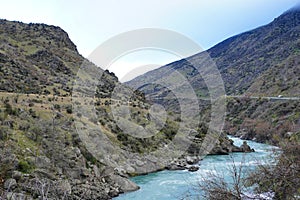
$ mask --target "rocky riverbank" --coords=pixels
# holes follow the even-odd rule
[[[167,170],[184,170],[186,169],[192,172],[197,171],[199,168],[196,164],[203,159],[201,156],[192,156],[188,155],[171,161],[166,167]],[[236,153],[241,152],[249,153],[250,152],[254,152],[255,150],[248,145],[246,141],[244,141],[242,145],[239,147],[234,145],[232,140],[229,139],[229,145],[225,147],[221,148],[220,146],[215,147],[211,153],[208,155],[228,155],[229,153],[236,152]]]

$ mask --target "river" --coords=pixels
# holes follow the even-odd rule
[[[118,197],[114,198],[114,200],[168,200],[180,199],[192,195],[193,197],[187,199],[195,199],[199,192],[196,188],[202,178],[207,176],[210,173],[214,173],[221,174],[227,181],[231,181],[230,165],[231,167],[234,159],[235,166],[239,166],[243,165],[243,171],[254,169],[259,163],[266,162],[271,163],[274,159],[272,158],[273,152],[276,147],[251,141],[246,142],[256,151],[252,153],[232,153],[229,155],[224,155],[206,156],[199,164],[200,169],[196,172],[190,172],[186,170],[178,171],[169,171],[167,170],[146,175],[131,178],[131,180],[138,184],[141,188],[140,190],[133,192],[122,194]],[[238,138],[230,137],[234,142],[235,145],[240,146],[244,141]]]

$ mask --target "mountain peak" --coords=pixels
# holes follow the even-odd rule
[[[288,10],[281,15],[277,18],[276,17],[274,21],[275,23],[278,22],[284,22],[286,24],[295,25],[295,26],[300,24],[300,4],[297,4],[297,5]]]
[[[77,48],[75,44],[71,41],[67,33],[61,28],[57,26],[42,24],[44,23],[31,23],[27,24],[22,22],[16,21],[11,21],[4,19],[0,19],[0,34],[8,35],[11,37],[13,37],[18,40],[29,38],[35,40],[41,40],[39,39],[43,38],[48,41],[44,41],[48,43],[50,42],[53,45],[55,45],[60,48],[65,47],[69,49],[77,52]]]

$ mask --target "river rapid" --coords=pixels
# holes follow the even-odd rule
[[[201,161],[198,164],[200,168],[195,172],[190,172],[186,170],[178,171],[169,171],[167,170],[131,178],[131,180],[139,185],[141,189],[137,191],[123,194],[113,199],[115,200],[170,200],[187,198],[185,199],[200,199],[200,191],[198,186],[200,182],[210,174],[215,173],[220,175],[226,179],[229,183],[232,179],[231,172],[233,162],[234,160],[235,166],[242,166],[242,170],[245,172],[252,170],[259,164],[270,163],[274,161],[274,149],[278,149],[276,147],[251,141],[246,141],[250,147],[255,149],[255,152],[251,153],[232,153],[228,155],[219,155],[207,156]],[[240,146],[245,141],[234,137],[230,137],[236,146]]]

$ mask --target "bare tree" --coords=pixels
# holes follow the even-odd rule
[[[271,199],[274,193],[266,193],[264,194],[256,193],[250,188],[251,184],[249,184],[249,174],[253,173],[249,169],[245,168],[246,163],[244,158],[240,163],[235,162],[232,156],[230,156],[231,161],[231,165],[227,167],[230,175],[225,176],[225,174],[217,171],[216,169],[209,172],[202,176],[199,182],[195,186],[193,191],[188,195],[181,199],[195,199],[204,200],[202,199],[211,200],[256,200],[260,200]],[[253,192],[248,192],[252,190]]]
[[[238,165],[231,156],[232,163],[229,167],[230,177],[225,179],[224,174],[212,172],[204,175],[197,185],[196,189],[197,191],[197,197],[193,197],[192,199],[222,200],[226,199],[233,200],[300,200],[300,147],[299,142],[293,142],[289,141],[283,145],[281,151],[274,152],[275,156],[275,163],[259,163],[255,170],[245,170],[243,162]],[[183,199],[191,199],[191,194],[190,196]]]
[[[293,200],[300,199],[300,146],[299,142],[289,142],[282,145],[282,151],[280,156],[278,156],[276,165],[259,165],[258,169],[252,173],[251,173],[247,180],[252,184],[256,184],[255,192],[260,193],[272,191],[274,195],[273,200]]]

